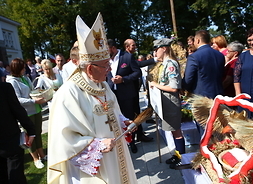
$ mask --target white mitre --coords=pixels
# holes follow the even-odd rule
[[[79,15],[77,16],[76,21],[76,27],[78,43],[79,51],[80,62],[99,61],[107,59],[111,58],[110,57],[108,49],[108,45],[106,36],[105,31],[103,19],[101,13],[99,13],[91,29],[85,24]]]

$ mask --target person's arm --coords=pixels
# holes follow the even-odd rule
[[[234,79],[234,83],[235,93],[236,95],[241,94],[241,83],[240,85],[241,81],[241,71],[242,65],[240,57],[236,62],[235,64],[234,73],[233,71]]]
[[[196,62],[195,58],[191,55],[189,55],[187,59],[187,61],[184,77],[182,80],[182,89],[186,90],[190,92],[192,91],[192,88],[197,79],[196,80],[198,68],[197,60]]]
[[[155,58],[150,58],[152,59],[141,61],[136,60],[138,61],[136,61],[139,67],[143,67],[154,64],[156,63]]]
[[[153,86],[158,88],[159,89],[163,91],[172,92],[177,92],[178,90],[179,89],[172,88],[169,86],[167,86],[161,85],[153,81],[151,83],[150,81],[150,86],[153,87]]]
[[[111,149],[110,144],[117,144],[112,140],[95,138],[83,151],[72,158],[70,159],[70,163],[74,165],[74,166],[78,168],[83,172],[91,176],[93,176],[97,174],[99,169],[100,163],[100,161],[103,157],[103,153],[106,153],[111,151],[113,147]]]
[[[37,84],[35,88],[35,89],[39,89],[37,88],[42,89],[43,85],[43,73],[42,75],[38,77],[39,78],[35,80],[37,80]]]
[[[24,129],[26,129],[28,135],[30,136],[35,135],[35,127],[34,125],[28,116],[26,110],[21,106],[20,102],[19,102],[14,90],[11,84],[7,83],[6,84],[6,94],[9,94],[5,96],[7,98],[11,109],[12,115],[13,116],[18,120]]]
[[[235,93],[236,95],[241,94],[241,87],[240,83],[234,83]]]
[[[35,100],[30,98],[26,98],[22,97],[21,90],[23,90],[19,88],[19,85],[17,81],[13,80],[14,81],[9,81],[14,89],[16,95],[18,99],[21,104],[33,104],[38,103],[36,104],[41,104],[45,103],[44,99],[43,98],[39,98]],[[31,86],[31,82],[29,82],[30,84]]]

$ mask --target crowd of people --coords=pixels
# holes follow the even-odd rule
[[[48,183],[90,183],[107,183],[111,184],[128,183],[137,183],[129,151],[133,153],[139,152],[135,141],[151,142],[153,138],[146,135],[141,124],[137,129],[133,130],[130,139],[125,140],[124,137],[116,141],[114,140],[125,131],[140,112],[139,99],[139,91],[142,84],[150,99],[148,88],[158,88],[161,92],[163,115],[161,122],[163,130],[172,132],[176,149],[181,154],[185,153],[185,143],[181,128],[181,95],[192,94],[204,96],[212,99],[219,95],[224,95],[232,97],[241,93],[252,95],[252,83],[253,28],[248,31],[247,38],[249,50],[245,51],[244,47],[240,42],[234,41],[228,44],[223,35],[211,38],[207,30],[197,31],[194,36],[188,36],[186,48],[172,38],[164,38],[153,41],[153,53],[146,56],[140,55],[137,60],[134,56],[137,48],[134,39],[126,39],[124,43],[124,50],[120,50],[113,39],[107,39],[103,27],[101,14],[100,13],[91,30],[78,16],[76,22],[78,40],[71,49],[68,63],[61,54],[55,55],[55,67],[49,59],[35,58],[35,63],[31,60],[25,61],[19,58],[13,59],[9,65],[4,66],[0,60],[0,73],[1,81],[12,84],[1,87],[1,97],[6,95],[5,89],[10,94],[15,93],[16,97],[12,97],[13,103],[21,103],[19,115],[13,114],[17,112],[10,110],[10,115],[16,118],[4,120],[14,124],[15,130],[7,129],[13,136],[13,149],[8,155],[5,146],[5,134],[1,134],[0,145],[0,163],[5,165],[4,169],[5,175],[1,175],[0,181],[15,181],[15,176],[18,176],[20,183],[26,183],[23,167],[7,168],[8,162],[14,162],[6,160],[14,154],[18,154],[18,162],[23,163],[23,150],[19,147],[18,138],[18,124],[13,123],[18,120],[27,131],[29,138],[26,143],[30,146],[30,153],[38,170],[44,167],[44,162],[48,160]],[[41,104],[49,104],[48,152],[48,157],[43,151],[41,138],[42,126]],[[33,89],[47,89],[52,87],[55,92],[52,99],[46,102],[43,98],[33,99],[29,96]],[[165,161],[173,170],[181,160],[175,155]],[[1,119],[1,133],[5,125]],[[251,117],[253,113],[249,112],[247,116]]]

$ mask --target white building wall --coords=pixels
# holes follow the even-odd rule
[[[4,41],[5,46],[9,63],[11,62],[11,60],[17,57],[24,59],[23,58],[23,57],[19,39],[18,32],[18,26],[20,26],[20,23],[13,21],[5,17],[1,16],[0,17],[0,40]]]

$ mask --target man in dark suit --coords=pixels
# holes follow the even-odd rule
[[[24,173],[24,150],[19,146],[20,140],[20,129],[18,124],[18,120],[22,126],[26,130],[29,137],[26,143],[29,147],[31,145],[34,138],[35,133],[35,129],[34,125],[29,118],[27,114],[25,109],[22,107],[17,98],[13,88],[10,83],[0,83],[0,144],[0,183],[3,184],[7,183],[12,184],[26,184],[27,182]]]
[[[107,81],[110,87],[115,94],[117,98],[120,108],[122,112],[125,117],[130,119],[134,119],[136,115],[136,109],[139,108],[135,102],[138,92],[134,82],[141,76],[141,71],[137,64],[133,55],[127,52],[121,51],[117,48],[115,41],[111,39],[108,39],[109,50],[111,57],[111,66],[112,70],[108,73],[107,77]],[[138,152],[135,142],[135,134],[133,133],[132,141],[130,144],[131,151],[134,153]],[[141,134],[139,134],[140,130],[137,130],[137,140],[142,138],[139,136],[143,136],[142,129],[141,130]]]
[[[197,49],[196,52],[188,56],[187,61],[184,77],[182,83],[183,89],[195,94],[204,96],[210,98],[215,98],[215,96],[223,93],[222,81],[224,70],[225,59],[224,55],[217,51],[211,48],[209,44],[210,42],[210,36],[208,32],[204,30],[201,30],[196,32],[194,39],[194,45]]]
[[[148,60],[144,60],[142,61],[136,60],[137,63],[140,68],[147,66],[148,66],[148,72],[149,74],[149,70],[156,64],[157,60],[155,57]],[[126,41],[125,39],[124,46],[126,51],[132,54],[134,54],[136,50],[136,44],[134,40],[132,39],[127,39]],[[137,89],[137,94],[135,102],[138,105],[135,105],[135,107],[139,107],[134,111],[138,114],[140,113],[139,100],[139,90],[141,85],[139,80],[136,80],[135,83],[135,85]],[[153,138],[145,136],[142,136],[142,140],[141,141],[147,142],[152,141]],[[151,107],[149,98],[149,94],[148,85],[147,86],[147,90],[148,104],[149,102],[148,107]],[[152,118],[148,120],[146,120],[146,123],[156,123]],[[143,130],[142,125],[140,125],[138,130],[136,131],[143,132]]]

